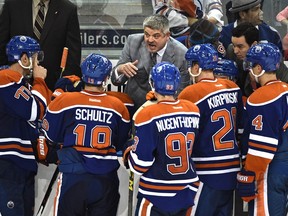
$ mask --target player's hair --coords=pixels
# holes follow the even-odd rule
[[[232,37],[236,37],[238,38],[242,36],[244,36],[247,43],[250,47],[256,40],[258,43],[259,39],[259,31],[252,23],[248,22],[243,22],[236,26],[232,31]]]
[[[143,28],[148,27],[154,30],[159,30],[163,32],[165,34],[169,32],[169,20],[163,15],[158,14],[154,14],[146,18],[145,19],[143,23]]]

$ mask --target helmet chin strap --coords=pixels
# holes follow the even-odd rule
[[[255,75],[252,69],[250,69],[250,71],[254,77],[257,84],[258,82],[259,84],[259,80],[258,77],[262,76],[265,72],[265,70],[262,70],[260,74],[256,75],[256,73]]]
[[[203,69],[199,67],[198,73],[197,74],[193,74],[191,70],[191,66],[190,68],[188,68],[189,73],[192,77],[192,82],[195,83],[196,83],[196,77],[197,77],[201,74],[202,70]]]
[[[31,56],[29,59],[30,64],[28,65],[30,66],[24,66],[21,61],[22,60],[18,60],[19,65],[24,69],[27,69],[31,72],[28,74],[24,76],[27,78],[31,78],[33,73],[32,58]]]

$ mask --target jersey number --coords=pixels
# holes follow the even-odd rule
[[[255,130],[262,131],[263,125],[262,115],[259,115],[255,117],[252,121],[252,126],[256,127],[255,128]]]
[[[111,131],[110,127],[106,126],[100,126],[98,125],[91,129],[90,146],[92,148],[103,149],[109,147],[111,144]],[[85,141],[86,137],[85,138],[86,132],[86,125],[82,124],[78,124],[73,131],[73,135],[74,133],[76,136],[76,145],[80,146],[84,146]]]
[[[213,113],[211,116],[211,122],[214,122],[221,121],[225,124],[212,136],[212,139],[215,151],[230,149],[234,147],[234,140],[229,140],[225,141],[221,140],[234,128],[233,125],[235,125],[236,117],[236,108],[234,107],[231,108],[231,114],[227,109],[223,109],[215,111]]]
[[[165,147],[166,155],[171,159],[178,159],[179,162],[177,164],[175,163],[167,164],[167,171],[173,175],[182,174],[186,173],[189,169],[190,164],[189,161],[191,156],[193,143],[194,143],[195,135],[194,133],[188,133],[185,135],[182,133],[174,133],[166,136],[165,141]]]

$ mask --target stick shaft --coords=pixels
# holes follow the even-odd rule
[[[61,78],[66,66],[68,54],[68,49],[69,48],[65,47],[63,49],[61,61],[60,67],[61,69],[61,73],[60,78]]]

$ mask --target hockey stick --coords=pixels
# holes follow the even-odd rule
[[[65,69],[68,55],[68,49],[69,48],[65,47],[63,49],[61,61],[60,67],[61,69],[60,78],[61,78]]]
[[[46,192],[44,196],[40,206],[36,215],[37,216],[41,216],[46,206],[48,200],[52,191],[53,186],[58,176],[59,171],[58,166],[57,166],[51,179]],[[66,65],[68,53],[68,49],[69,48],[65,47],[63,49],[61,61],[60,68],[61,66],[61,71],[60,78],[61,78]]]
[[[37,216],[41,216],[43,213],[46,206],[48,200],[52,191],[53,186],[55,181],[56,181],[59,171],[57,166],[52,177],[49,184],[46,192],[44,196],[38,211],[36,215]]]
[[[129,187],[128,202],[128,216],[132,216],[133,212],[133,200],[134,184],[134,174],[130,169],[129,178],[129,185],[128,189]]]

